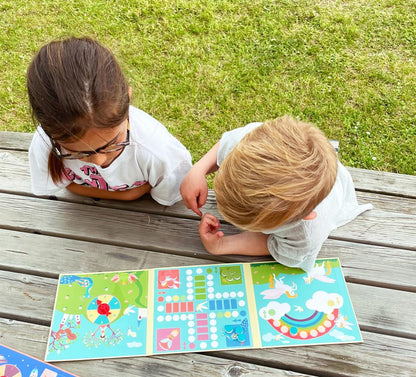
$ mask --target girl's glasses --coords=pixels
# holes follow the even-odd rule
[[[94,150],[86,151],[81,151],[70,153],[62,153],[57,143],[51,138],[52,145],[52,149],[56,156],[61,159],[73,160],[86,158],[99,153],[111,153],[122,149],[131,144],[129,137],[129,124],[128,122],[127,136],[125,142],[115,143],[111,141],[107,144],[101,147]]]

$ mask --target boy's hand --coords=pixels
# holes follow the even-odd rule
[[[208,186],[206,180],[205,175],[197,169],[192,168],[185,177],[182,182],[180,188],[180,192],[186,207],[194,211],[197,215],[202,216],[202,213],[199,208],[201,208],[206,202],[208,194]]]
[[[207,251],[211,253],[217,255],[221,254],[221,248],[222,246],[224,233],[222,231],[218,231],[220,224],[219,220],[213,215],[206,213],[202,218],[199,227],[199,232],[201,240]]]

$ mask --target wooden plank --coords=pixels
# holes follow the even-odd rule
[[[416,339],[416,324],[413,318],[415,308],[408,304],[416,301],[416,293],[407,292],[350,283],[347,284],[359,324],[362,329],[395,336],[399,336]],[[0,317],[15,319],[36,324],[49,325],[52,317],[53,307],[57,284],[57,279],[53,279],[0,270],[0,284],[3,288],[4,293],[0,296]]]
[[[409,197],[416,198],[416,176],[386,172],[347,167],[353,178],[357,190],[361,190],[386,194],[392,194]],[[0,132],[0,149],[8,150],[27,151],[29,147],[33,134],[13,132]]]
[[[310,375],[286,371],[259,365],[217,357],[193,353],[195,354],[186,354],[166,355],[145,357],[91,360],[79,362],[66,362],[54,363],[58,367],[82,377],[89,376],[101,376],[146,377],[150,375],[164,377],[174,377],[193,376],[210,377],[218,375],[232,377],[240,376],[255,377],[269,376],[286,377],[292,376],[297,377],[306,377]],[[43,359],[49,330],[47,327],[2,319],[0,318],[1,343],[37,358]]]
[[[65,189],[55,196],[60,200],[102,207],[125,209],[169,216],[174,216],[192,219],[200,219],[195,214],[184,206],[183,202],[179,202],[170,207],[163,206],[156,203],[148,196],[132,202],[126,202],[103,200],[97,200],[72,194]],[[30,177],[28,170],[27,162],[23,162],[6,151],[2,158],[0,153],[0,192],[18,194],[32,196],[30,185]],[[391,214],[400,212],[401,214],[413,216],[410,222],[416,223],[416,203],[414,199],[391,196],[364,192],[357,192],[358,199],[360,203],[372,203],[376,209],[365,215],[372,216],[374,212],[379,213],[378,218],[390,219],[395,225],[396,221],[396,215]],[[222,218],[216,207],[215,194],[211,189],[206,205],[201,210],[214,214],[220,218]],[[380,237],[378,236],[372,239],[379,243],[387,237],[390,231],[396,234],[396,229],[392,229],[389,224],[381,221],[380,225],[384,228]],[[356,221],[361,222],[357,227],[363,229],[360,216]],[[392,213],[387,216],[383,215],[385,211]],[[392,242],[392,246],[401,246]],[[410,229],[411,233],[416,234],[414,230]],[[346,238],[335,234],[335,237]]]
[[[94,242],[111,244],[151,250],[175,250],[181,254],[192,255],[196,251],[206,253],[199,239],[196,221],[187,219],[173,218],[156,215],[88,206],[12,195],[0,194],[0,228],[17,229],[35,233],[39,233]],[[182,251],[183,245],[187,245],[187,250]]]
[[[225,262],[221,255],[210,260],[201,255],[196,258],[117,246],[75,240],[0,229],[0,268],[10,271],[17,271],[41,276],[57,278],[59,273],[92,272],[106,271],[110,269],[119,270],[140,269],[216,263]],[[325,258],[339,257],[342,265],[346,281],[416,292],[416,263],[415,252],[406,250],[386,248],[369,245],[363,245],[335,240],[327,240],[318,257]],[[249,261],[257,261],[261,258],[246,258],[236,255],[232,261],[238,262]]]
[[[416,293],[407,292],[377,287],[368,286],[350,283],[347,283],[349,292],[357,318],[361,328],[369,331],[381,333],[394,336],[399,336],[416,339],[416,323],[413,318],[416,307]],[[409,318],[405,317],[409,314]]]
[[[330,345],[288,348],[273,348],[257,350],[247,350],[212,352],[205,354],[187,354],[117,359],[94,360],[79,362],[64,362],[55,364],[70,372],[85,376],[121,375],[125,377],[156,375],[164,376],[163,369],[171,370],[165,366],[174,363],[174,368],[181,368],[176,363],[185,363],[184,376],[195,375],[190,373],[194,371],[197,376],[261,376],[264,371],[259,365],[267,365],[263,368],[276,368],[271,375],[286,376],[299,376],[295,371],[314,375],[370,377],[390,376],[413,377],[416,373],[416,340],[395,337],[363,331],[364,342],[359,344]],[[16,348],[35,357],[43,358],[49,331],[48,327],[0,318],[0,339],[3,344]],[[291,371],[285,372],[279,369],[287,369]],[[211,364],[216,369],[209,369]],[[239,362],[244,359],[246,363]]]
[[[382,194],[359,191],[357,194],[357,199],[360,204],[369,203],[373,205],[375,210],[386,212],[399,213],[409,215],[416,215],[416,200],[411,198],[400,197]]]
[[[396,289],[406,290],[412,292],[416,292],[416,263],[415,252],[401,249],[396,249],[363,244],[359,244],[342,241],[328,239],[324,244],[318,256],[320,258],[339,257],[346,281]]]
[[[8,272],[0,270],[0,285],[3,291],[0,297],[0,317],[20,320],[26,322],[46,325],[50,325],[51,315],[53,310],[58,280],[19,273]]]
[[[30,145],[34,133],[26,133],[14,132],[0,131],[0,149],[21,150],[27,151]]]
[[[56,195],[58,200],[114,208],[126,209],[151,213],[163,214],[169,216],[177,216],[196,219],[199,218],[195,214],[184,206],[183,202],[179,202],[172,206],[168,207],[160,205],[155,202],[148,196],[132,202],[125,202],[105,200],[98,200],[79,196],[72,194],[65,189]],[[32,196],[30,182],[30,176],[27,158],[27,154],[22,152],[0,152],[0,192],[18,194]],[[359,203],[372,203],[376,209],[391,212],[399,212],[411,215],[416,215],[416,207],[414,199],[374,193],[357,191],[357,195]],[[210,189],[206,205],[202,208],[203,212],[209,212],[216,215],[217,217],[222,218],[217,209],[214,191]]]
[[[53,278],[57,278],[60,273],[82,273],[108,271],[121,271],[135,269],[137,270],[160,267],[201,265],[213,263],[213,260],[195,258],[171,254],[162,254],[162,253],[123,247],[48,236],[0,229],[0,268],[7,270]]]
[[[193,220],[127,211],[93,207],[77,204],[4,194],[0,194],[0,227],[5,228],[52,235],[83,240],[151,250],[171,250],[183,255],[192,255],[197,252],[207,254],[199,239],[197,222]],[[396,247],[411,250],[416,250],[416,234],[415,230],[416,216],[397,213],[384,212],[375,209],[367,212],[348,224],[336,230],[331,234],[331,238],[392,247]],[[225,223],[223,227],[226,234],[235,234],[237,229]]]
[[[367,243],[382,246],[404,248],[410,250],[416,250],[416,234],[415,230],[416,216],[399,213],[386,212],[376,209],[374,209],[359,216],[353,221],[337,229],[331,233],[330,237],[334,239],[339,239],[347,241]]]
[[[407,175],[388,172],[374,171],[370,171],[363,169],[353,168],[347,167],[352,176],[355,185],[357,189],[386,194],[404,196],[414,198],[416,198],[416,175]]]
[[[262,350],[249,350],[218,352],[219,356],[226,356],[230,358],[241,359],[253,363],[265,360],[268,366],[293,370],[324,376],[349,377],[353,376],[360,377],[372,377],[389,376],[412,377],[416,375],[416,340],[373,333],[363,331],[364,342],[360,344],[326,345],[309,347],[283,348],[277,348]]]
[[[0,151],[0,191],[12,192],[15,191],[16,193],[27,194],[31,195],[31,188],[29,166],[27,159],[27,153],[19,152]],[[22,158],[23,155],[26,158]]]

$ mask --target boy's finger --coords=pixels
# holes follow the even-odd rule
[[[207,213],[204,215],[204,219],[209,222],[212,226],[219,227],[220,224],[218,220],[215,216],[208,213]]]
[[[204,217],[208,217],[213,220],[217,220],[216,216],[208,212],[206,212],[204,216]]]
[[[205,214],[201,220],[199,228],[199,231],[204,233],[206,233],[204,234],[217,232],[219,225],[220,225],[215,217],[215,216]]]
[[[206,227],[211,227],[211,223],[210,219],[206,216],[206,213],[201,219],[199,226],[200,230],[203,227],[208,228]]]
[[[217,225],[215,221],[210,217],[206,217],[205,220],[205,222],[211,226],[212,227],[216,227]]]

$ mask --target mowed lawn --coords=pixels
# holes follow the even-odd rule
[[[0,0],[0,130],[32,132],[35,128],[30,116],[25,85],[26,69],[35,52],[44,44],[54,39],[69,36],[91,36],[110,48],[118,58],[133,89],[133,104],[157,118],[188,148],[196,161],[218,140],[223,132],[253,121],[262,121],[288,114],[317,125],[331,138],[340,140],[340,160],[349,166],[416,175],[416,2],[395,0],[338,1],[206,0],[177,1],[163,0],[64,0]]]

